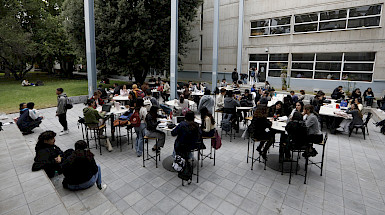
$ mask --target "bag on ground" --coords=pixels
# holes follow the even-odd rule
[[[231,120],[232,114],[229,114],[225,113],[222,121],[221,122],[221,126],[222,130],[226,132],[230,132],[231,130]]]
[[[184,166],[182,170],[178,172],[178,177],[182,179],[183,180],[187,181],[192,180],[193,171],[192,169],[192,165],[187,161]]]
[[[216,129],[214,134],[215,138],[216,139],[211,139],[211,143],[212,147],[216,150],[220,148],[222,144],[221,142],[221,138]]]

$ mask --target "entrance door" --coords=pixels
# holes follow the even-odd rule
[[[266,81],[267,67],[267,63],[263,62],[258,62],[258,64],[259,64],[257,68],[258,68],[259,76],[259,82],[264,82]]]

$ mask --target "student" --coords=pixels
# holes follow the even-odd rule
[[[169,83],[166,81],[165,80],[163,87],[163,91],[162,96],[164,100],[164,101],[168,101],[168,100],[170,93],[170,88],[171,90]]]
[[[361,112],[363,110],[363,106],[360,102],[358,98],[355,98],[353,101],[353,99],[349,101],[349,103],[347,107],[349,110],[351,107],[351,106],[353,103],[356,104],[356,105]]]
[[[283,102],[283,109],[285,116],[289,116],[289,113],[291,113],[293,109],[293,101],[290,95],[286,95],[288,96],[284,97]]]
[[[303,112],[304,103],[301,101],[297,101],[299,102],[295,103],[295,107],[292,111],[289,116],[289,119],[291,119],[296,111],[297,112],[298,112],[302,114]]]
[[[187,112],[187,111],[191,110],[189,108],[189,101],[184,98],[183,94],[182,94],[177,102],[177,106],[174,107],[174,112],[176,116],[182,116],[182,115],[184,116]]]
[[[300,95],[298,97],[298,101],[303,101],[305,98],[305,91],[304,90],[300,90]]]
[[[264,89],[266,90],[270,90],[271,88],[271,87],[268,81],[265,81],[265,84]]]
[[[228,91],[226,92],[226,96],[224,99],[224,113],[228,114],[232,114],[232,118],[231,119],[235,128],[236,132],[239,132],[239,122],[238,118],[239,118],[236,111],[236,107],[240,107],[240,104],[238,100],[237,101],[233,95],[232,91]]]
[[[62,170],[60,164],[62,161],[64,153],[59,147],[55,145],[55,139],[56,133],[52,131],[44,131],[39,135],[37,143],[35,147],[36,157],[35,155],[34,162],[32,167],[32,171],[38,171],[42,169],[46,172],[47,176],[51,178],[55,176],[55,170],[60,174]]]
[[[108,97],[108,95],[105,89],[103,89],[103,85],[101,84],[100,84],[97,89],[97,90],[101,92],[100,98],[103,99],[107,99]]]
[[[144,82],[142,86],[141,85],[141,89],[144,93],[145,92],[150,89],[151,91],[150,87],[147,82]]]
[[[30,102],[26,104],[27,108],[20,111],[21,114],[16,123],[23,135],[27,135],[33,133],[33,131],[32,130],[40,125],[42,121],[43,117],[40,116],[34,108],[34,103],[32,102]]]
[[[123,96],[128,96],[129,92],[127,89],[127,86],[125,85],[124,84],[121,90],[120,88],[120,95]]]
[[[285,116],[285,114],[283,108],[283,103],[281,101],[277,101],[274,105],[269,108],[268,115],[270,117],[276,117],[274,118]]]
[[[251,90],[249,91],[253,92],[257,92],[258,90],[255,85],[256,84],[252,85]]]
[[[364,100],[365,101],[367,106],[372,106],[374,98],[374,91],[373,93],[372,88],[368,87],[370,88],[367,88],[367,90],[365,90],[363,94]]]
[[[252,138],[256,139],[256,140],[260,141],[260,143],[256,150],[258,151],[265,160],[267,159],[266,155],[269,148],[272,144],[273,142],[273,138],[274,132],[273,134],[271,130],[272,122],[267,119],[267,107],[261,106],[256,109],[254,113],[253,118],[250,125],[248,130]],[[266,129],[270,129],[267,132]],[[268,143],[265,145],[266,141]]]
[[[100,97],[102,93],[99,91],[95,91],[93,97],[92,95],[91,99],[95,100],[95,106],[93,106],[94,110],[95,108],[96,110],[98,105],[102,106],[104,103],[103,99],[100,98],[102,97]]]
[[[220,87],[227,87],[228,82],[227,84],[226,79],[222,79],[222,82],[220,83]]]
[[[263,91],[262,95],[258,102],[257,101],[257,105],[260,105],[268,107],[267,106],[269,99],[270,101],[269,92],[267,91]]]
[[[294,91],[290,91],[290,93],[292,100],[294,104],[297,103],[298,99],[298,96],[294,94],[296,93]]]
[[[286,144],[283,144],[284,148],[284,150],[285,160],[286,160],[290,159],[291,155],[290,153],[290,149],[300,149],[305,146],[306,146],[307,142],[306,135],[307,137],[307,128],[305,123],[303,119],[302,113],[298,111],[294,111],[293,115],[290,119],[285,128],[285,131],[286,129],[288,135],[287,139]]]
[[[145,100],[149,100],[151,102],[151,106],[155,106],[159,107],[159,104],[157,99],[152,96],[152,93],[150,89],[148,89],[144,92],[146,92],[146,96],[142,99],[145,101]]]
[[[202,136],[205,137],[213,137],[215,132],[215,121],[213,116],[209,112],[207,108],[205,107],[204,107],[200,110],[202,125],[201,123]]]
[[[13,118],[13,119],[16,124],[19,118],[23,113],[24,111],[28,110],[27,105],[26,103],[20,103],[19,106],[19,113],[20,113],[19,117]]]
[[[363,116],[360,110],[359,109],[357,104],[353,103],[352,102],[351,109],[347,111],[347,114],[351,114],[353,119],[352,118],[352,122],[349,125],[349,130],[351,130],[353,129],[355,125],[362,125],[363,123]]]
[[[199,126],[194,120],[195,116],[193,111],[188,111],[185,116],[185,120],[178,124],[171,132],[172,136],[177,136],[177,137],[174,144],[174,151],[173,155],[179,155],[183,158],[187,160],[193,158],[193,155],[190,150],[197,149],[199,145],[198,145],[201,138],[201,129],[200,131]]]
[[[199,111],[204,107],[206,107],[211,115],[213,112],[214,104],[214,100],[211,96],[211,91],[207,89],[206,89],[203,97],[200,99],[198,107],[198,111]]]
[[[113,90],[113,96],[119,95],[120,93],[120,88],[118,84],[119,83],[114,83],[113,86],[114,87],[109,89],[112,90]]]
[[[93,153],[87,149],[87,144],[84,140],[80,140],[75,143],[75,149],[62,163],[62,168],[64,179],[62,183],[64,188],[75,191],[80,190],[86,189],[93,186],[96,182],[98,189],[102,190],[108,186],[105,184],[102,185],[101,172],[100,166],[96,164]]]
[[[331,95],[332,99],[336,99],[337,100],[342,99],[346,98],[345,97],[344,93],[343,88],[342,86],[338,86],[338,87],[334,89],[332,94]]]
[[[88,99],[86,103],[87,107],[86,106],[83,110],[84,118],[86,125],[92,128],[95,128],[100,126],[104,124],[105,123],[104,116],[105,113],[103,112],[99,112],[95,109],[93,108],[95,105],[95,100],[91,99]],[[106,140],[105,144],[106,148],[110,153],[113,149],[110,142]],[[101,129],[99,134],[100,138],[104,138],[103,133],[103,129]]]
[[[68,102],[68,99],[66,93],[65,94],[63,88],[58,88],[56,89],[57,101],[57,105],[56,116],[58,117],[59,121],[59,123],[63,126],[63,130],[59,133],[59,136],[65,135],[69,133],[67,120],[66,118],[67,108],[66,106]]]
[[[320,124],[317,117],[314,113],[314,107],[311,105],[305,105],[304,108],[304,117],[306,126],[308,130],[308,142],[311,143],[321,143],[322,141],[322,134],[320,128]],[[302,155],[305,157],[310,156],[316,156],[318,153],[314,148],[310,147],[308,151],[309,154],[306,153]]]
[[[145,119],[146,123],[146,127],[145,134],[147,137],[157,138],[158,139],[157,144],[154,145],[152,149],[154,151],[160,151],[161,147],[163,147],[165,143],[165,134],[163,131],[157,130],[157,127],[160,122],[158,122],[157,118],[160,117],[157,112],[158,112],[158,107],[154,106],[152,106],[147,114]]]
[[[34,84],[29,83],[27,79],[23,80],[21,85],[24,86],[31,86]]]
[[[239,77],[237,71],[237,70],[235,67],[234,70],[232,73],[232,77],[233,83],[235,82],[236,83],[238,81]]]
[[[362,102],[361,92],[359,88],[356,88],[352,93],[350,97],[350,98],[354,100],[354,99],[358,99],[361,104]]]
[[[225,88],[221,88],[220,93],[217,97],[216,100],[216,109],[219,110],[223,110],[224,106],[224,97],[226,93],[226,89]]]
[[[136,135],[136,140],[135,149],[138,157],[142,156],[143,150],[143,139],[145,135],[145,131],[146,125],[145,119],[147,114],[147,110],[146,107],[143,106],[143,99],[138,99],[136,104],[135,111],[135,112],[139,112],[139,115],[141,122],[139,127],[134,127],[134,128]]]

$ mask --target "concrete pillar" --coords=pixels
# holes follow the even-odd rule
[[[171,90],[170,91],[170,95],[171,99],[175,99],[177,96],[177,86],[178,54],[178,0],[171,0],[171,27],[170,48],[170,86]]]
[[[215,0],[214,3],[214,14],[213,33],[213,51],[212,70],[212,91],[216,91],[215,90],[217,86],[218,58],[218,46],[219,26],[219,0]]]
[[[96,59],[96,53],[95,36],[95,32],[94,9],[94,0],[84,0],[84,7],[85,23],[86,45],[87,70],[88,84],[88,97],[92,97],[97,88],[97,82]]]
[[[237,70],[239,78],[240,78],[240,74],[242,70],[242,55],[243,37],[243,29],[244,11],[244,0],[239,0],[239,11],[238,34],[238,38],[237,57]]]

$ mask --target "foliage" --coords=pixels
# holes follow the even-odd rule
[[[285,66],[283,66],[282,69],[280,77],[281,77],[282,83],[282,90],[287,90],[288,86],[287,81],[287,67]]]
[[[138,82],[143,82],[150,68],[165,69],[169,66],[170,40],[171,16],[171,1],[157,0],[117,0],[111,1],[95,0],[95,19],[97,67],[103,75],[116,74],[127,74],[128,71],[133,74]],[[70,40],[74,43],[74,46],[80,48],[76,52],[77,57],[84,57],[85,44],[84,33],[84,18],[79,17],[82,12],[84,6],[82,0],[65,0],[63,7],[64,9],[62,14],[65,19],[65,28],[71,36]],[[201,0],[181,0],[179,3],[179,37],[178,50],[180,55],[186,54],[188,49],[187,44],[193,39],[190,33],[191,23],[196,19],[196,12]]]

